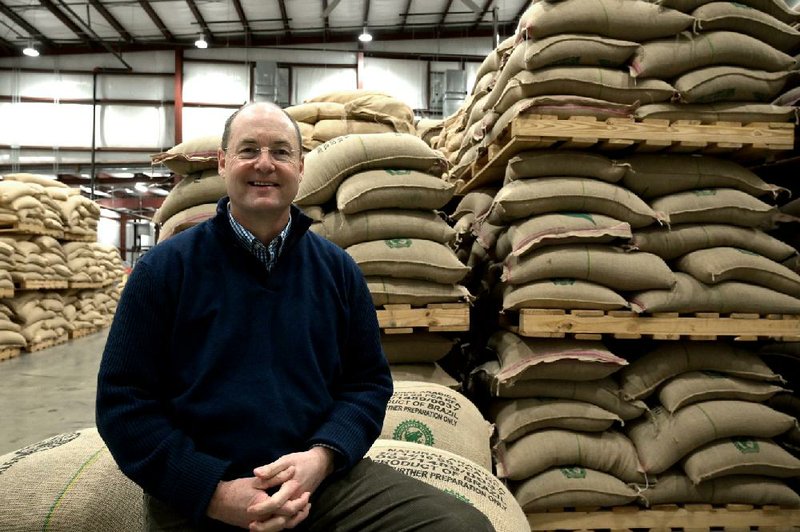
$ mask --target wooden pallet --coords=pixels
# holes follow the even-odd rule
[[[103,282],[83,281],[69,281],[68,287],[71,289],[97,289],[101,288],[105,286]]]
[[[594,509],[576,509],[572,511],[562,510],[527,514],[528,519],[532,532],[559,530],[580,530],[584,531],[607,530],[626,530],[635,529],[643,531],[698,531],[723,530],[727,532],[750,532],[751,530],[765,532],[792,531],[797,532],[800,528],[800,509],[785,509],[775,506],[765,506],[759,507],[743,504],[716,506],[708,504],[686,504],[684,505],[662,505],[647,509],[630,506],[617,507],[606,510]]]
[[[64,239],[64,232],[61,230],[52,229],[48,228],[42,224],[20,223],[8,224],[10,223],[0,223],[0,233],[14,233],[30,235],[42,235],[51,236],[58,239]]]
[[[379,326],[388,334],[398,334],[411,333],[420,328],[433,332],[462,331],[469,331],[469,305],[465,303],[443,303],[441,304],[430,304],[425,307],[412,308],[411,305],[405,304],[384,305],[383,309],[377,309]]]
[[[101,329],[101,327],[91,327],[87,328],[82,328],[69,331],[69,339],[75,339],[87,336],[99,332]]]
[[[96,233],[88,235],[79,233],[74,233],[67,230],[63,234],[63,240],[69,241],[84,242],[97,242],[97,235]]]
[[[65,334],[61,336],[56,338],[55,338],[32,344],[29,345],[24,349],[28,352],[35,352],[43,350],[53,346],[58,345],[65,343],[69,340],[69,334]]]
[[[0,289],[0,298],[13,298],[15,293],[14,289]]]
[[[0,361],[8,360],[9,359],[14,358],[20,355],[21,351],[21,347],[6,347],[1,349],[0,350]]]
[[[753,341],[765,338],[795,341],[800,340],[800,315],[780,315],[697,313],[686,315],[671,313],[640,315],[626,311],[533,309],[521,309],[518,314],[518,323],[514,323],[512,313],[504,317],[504,325],[522,336],[563,338],[567,335],[580,339],[601,339],[604,334],[621,339],[634,339],[649,337],[659,340],[715,340],[719,337],[731,337],[740,341]]]
[[[14,282],[15,290],[31,290],[54,289],[65,289],[69,287],[69,283],[66,279],[62,280],[42,279],[34,279],[30,280],[22,280]]]
[[[502,181],[508,160],[521,151],[546,148],[617,150],[644,152],[658,152],[720,154],[734,155],[743,159],[763,158],[777,151],[792,150],[794,143],[794,125],[790,123],[757,123],[719,122],[704,124],[696,120],[684,120],[672,121],[661,119],[610,118],[604,121],[591,117],[572,117],[565,119],[554,116],[532,114],[518,116],[496,140],[489,145],[486,151],[469,169],[456,178],[463,181],[456,193],[462,194],[479,187]]]

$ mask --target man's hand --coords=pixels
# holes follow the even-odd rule
[[[296,471],[294,467],[274,468],[272,476],[242,478],[229,481],[220,481],[207,508],[207,515],[213,519],[245,529],[258,525],[253,529],[262,532],[271,532],[294,526],[307,516],[309,508],[309,493],[301,491],[297,481],[290,480]],[[275,493],[269,496],[265,490],[279,485],[282,487]]]
[[[334,466],[334,451],[326,447],[316,446],[307,451],[285,455],[273,462],[255,469],[254,473],[256,477],[266,482],[279,475],[284,471],[293,470],[292,480],[298,482],[298,491],[296,495],[306,492],[313,493],[327,475],[333,472]]]

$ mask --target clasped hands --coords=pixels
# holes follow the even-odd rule
[[[293,528],[307,518],[310,510],[310,496],[326,476],[333,471],[333,450],[322,447],[314,447],[307,451],[288,454],[269,464],[256,468],[254,476],[219,482],[208,507],[207,515],[214,519],[255,532],[275,532]],[[265,491],[280,486],[271,496]]]

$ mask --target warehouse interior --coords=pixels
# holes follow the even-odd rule
[[[274,102],[299,124],[306,171],[294,203],[313,221],[309,230],[343,248],[361,269],[374,304],[394,388],[381,434],[367,455],[376,461],[440,472],[434,485],[475,506],[501,532],[640,529],[800,531],[800,191],[796,177],[800,163],[800,8],[794,0],[660,0],[0,0],[0,376],[0,529],[139,530],[144,516],[140,488],[120,472],[95,427],[96,376],[118,303],[131,271],[154,247],[212,218],[226,187],[218,171],[217,150],[226,118],[248,102]],[[42,464],[64,463],[56,478],[45,479]]]

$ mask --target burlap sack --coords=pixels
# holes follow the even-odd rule
[[[600,214],[580,213],[554,213],[531,217],[527,220],[514,222],[507,231],[506,245],[501,247],[499,240],[496,249],[496,255],[500,258],[508,256],[521,257],[530,252],[545,246],[567,244],[608,244],[627,241],[632,238],[630,224]]]
[[[317,205],[325,203],[335,196],[335,192],[342,180],[351,175],[360,171],[378,168],[404,168],[435,174],[444,170],[446,164],[440,153],[434,151],[418,137],[408,134],[389,133],[368,135],[349,135],[334,139],[321,145],[308,154],[305,159],[304,178],[301,182],[296,202],[299,205]]]
[[[576,67],[552,67],[534,71],[522,71],[513,76],[507,83],[493,109],[497,113],[504,113],[515,103],[523,99],[540,96],[565,94],[606,100],[621,104],[656,103],[670,100],[675,94],[675,88],[665,81],[654,79],[636,80],[627,73],[609,68],[580,66]]]
[[[492,334],[488,341],[488,347],[495,352],[502,367],[496,375],[497,383],[511,384],[517,381],[536,379],[574,380],[578,381],[597,380],[608,376],[627,364],[625,360],[615,355],[603,346],[602,342],[565,339],[554,340],[522,338],[509,331],[500,330]]]
[[[346,250],[359,266],[366,277],[385,276],[406,279],[415,279],[431,281],[438,283],[456,283],[462,280],[468,272],[468,268],[461,263],[450,248],[442,244],[428,240],[407,238],[364,242],[350,246]]]
[[[715,440],[737,436],[772,438],[788,430],[797,424],[796,419],[759,403],[734,400],[713,400],[692,404],[670,414],[662,407],[654,408],[647,419],[638,420],[629,425],[628,435],[635,445],[641,465],[647,473],[662,473],[696,449]]]
[[[304,123],[312,125],[321,120],[339,120],[344,119],[346,115],[343,103],[331,102],[315,102],[313,103],[304,103],[284,108],[284,111],[298,123]]]
[[[770,194],[774,197],[780,192],[788,192],[786,189],[763,181],[760,177],[737,162],[720,158],[694,155],[666,154],[634,154],[619,160],[619,164],[625,164],[626,171],[622,180],[623,185],[644,199],[648,199],[689,190],[713,188],[731,188],[740,190],[755,196]]]
[[[795,61],[792,57],[751,36],[731,31],[712,31],[695,34],[684,34],[674,37],[646,42],[639,47],[631,60],[630,71],[632,77],[670,79],[694,70],[718,65],[735,66],[772,72],[787,70],[794,67]]]
[[[510,54],[516,40],[515,36],[512,35],[499,43],[492,52],[488,54],[476,71],[475,84],[472,88],[471,95],[480,91],[481,80],[488,74],[494,73],[500,69],[507,54]]]
[[[628,308],[628,302],[620,295],[611,289],[598,284],[580,280],[563,278],[537,281],[519,285],[508,285],[503,292],[502,306],[503,310],[519,310],[528,308],[555,309],[615,310]]]
[[[513,256],[508,257],[503,264],[502,280],[511,284],[523,284],[540,279],[565,278],[578,279],[599,284],[615,290],[625,291],[649,289],[669,288],[676,283],[673,273],[664,261],[655,255],[642,252],[626,251],[622,248],[604,245],[584,244],[572,244],[570,245],[547,246],[534,251],[518,259]]]
[[[658,482],[642,493],[643,500],[650,505],[695,503],[712,504],[749,504],[757,506],[768,505],[775,505],[787,508],[800,508],[800,496],[779,479],[760,476],[737,475],[710,480],[696,485],[681,471],[676,468],[658,476]]]
[[[365,89],[355,89],[353,90],[336,90],[317,95],[306,99],[303,103],[324,102],[333,102],[345,104],[355,99],[365,96],[378,96],[388,98],[393,98],[387,92]]]
[[[224,179],[214,169],[205,172],[185,177],[173,187],[153,217],[153,222],[161,224],[179,212],[195,206],[216,202],[226,195],[226,187]]]
[[[764,287],[740,282],[730,281],[709,285],[696,280],[693,276],[682,272],[675,272],[676,284],[669,290],[650,290],[630,294],[628,298],[633,309],[638,312],[656,313],[661,312],[684,312],[748,313],[767,314],[800,314],[800,299]]]
[[[678,99],[681,103],[695,104],[704,104],[720,102],[758,102],[767,103],[773,100],[782,90],[791,71],[768,72],[761,70],[754,70],[740,67],[714,66],[692,71],[681,76],[674,80],[674,86],[677,91]]]
[[[185,209],[174,214],[164,221],[160,228],[158,239],[159,243],[189,228],[215,216],[216,212],[216,203],[206,203]]]
[[[434,136],[437,136],[442,130],[444,126],[444,121],[442,119],[422,118],[415,125],[416,134],[430,145],[432,145]]]
[[[396,131],[410,133],[416,133],[413,127],[414,117],[414,112],[405,102],[393,97],[374,94],[366,94],[352,99],[344,104],[345,113],[348,117],[361,120],[382,122],[392,124]]]
[[[377,209],[405,209],[426,210],[441,209],[450,201],[455,191],[455,184],[443,181],[440,177],[412,170],[388,169],[363,171],[348,177],[341,183],[336,192],[337,208],[342,212],[348,214]]]
[[[773,372],[757,355],[743,348],[724,343],[692,341],[662,344],[632,362],[620,371],[619,378],[624,398],[628,400],[644,399],[654,392],[659,385],[671,378],[688,371],[715,371],[734,376],[762,381],[781,382],[781,377]]]
[[[520,43],[512,50],[503,67],[492,81],[494,85],[484,103],[484,110],[490,110],[499,99],[509,79],[523,70],[536,70],[547,67],[568,65],[599,66],[610,68],[620,67],[628,60],[638,47],[638,43],[605,38],[597,35],[583,34],[559,34],[538,40],[527,40]]]
[[[489,472],[472,462],[449,452],[413,443],[387,440],[377,440],[366,455],[376,462],[384,463],[399,471],[452,494],[459,499],[469,503],[488,517],[497,532],[517,532],[529,530],[527,518],[507,488]]]
[[[791,24],[797,21],[797,12],[792,9],[784,0],[743,0],[739,3],[769,14],[774,17],[788,24]],[[678,10],[684,13],[691,13],[699,7],[708,3],[708,0],[660,0],[658,5]]]
[[[455,220],[459,220],[465,215],[470,213],[478,216],[484,214],[490,207],[494,197],[499,189],[496,188],[478,188],[467,193],[463,196],[456,206],[451,216]]]
[[[682,461],[683,470],[695,485],[708,480],[733,475],[755,475],[782,478],[800,476],[800,460],[771,440],[761,438],[735,437],[734,438],[717,440],[703,446],[687,455]]]
[[[381,334],[381,344],[389,364],[408,364],[437,362],[448,354],[454,346],[454,339],[440,334],[422,331],[411,334]]]
[[[783,261],[798,253],[793,247],[777,239],[758,229],[724,224],[694,224],[674,225],[668,228],[643,228],[633,233],[632,244],[636,249],[657,255],[667,261],[699,249],[728,246],[749,250],[777,262]]]
[[[708,284],[714,284],[726,281],[739,281],[761,286],[796,297],[800,297],[800,275],[786,267],[765,257],[752,252],[730,247],[716,247],[693,251],[679,258],[675,263],[676,270],[682,271],[691,275],[701,282]]]
[[[499,362],[491,361],[483,364],[474,370],[473,375],[493,397],[513,399],[526,398],[547,398],[568,399],[593,404],[616,415],[626,421],[640,416],[645,410],[645,404],[639,401],[629,402],[622,399],[619,387],[612,378],[606,378],[590,381],[558,380],[522,380],[510,383],[501,383],[495,378],[500,369]]]
[[[550,469],[520,483],[513,491],[515,498],[525,512],[541,512],[549,510],[558,510],[568,507],[604,507],[623,506],[637,499],[637,492],[616,477],[603,472],[578,466],[570,466]]]
[[[0,518],[0,529],[11,532],[46,530],[105,532],[111,530],[125,532],[140,532],[143,528],[143,491],[120,472],[104,443],[94,427],[71,433],[64,433],[28,446],[0,457]]]
[[[68,185],[53,178],[42,175],[22,172],[3,174],[2,179],[9,181],[15,181],[29,183],[34,183],[46,188],[69,189],[69,185]]]
[[[363,242],[404,238],[423,239],[445,244],[453,241],[457,233],[437,213],[418,210],[386,209],[347,214],[335,210],[322,218],[322,235],[343,248]]]
[[[506,167],[504,184],[519,179],[539,177],[587,177],[611,183],[619,182],[626,173],[626,166],[599,153],[570,150],[541,150],[520,152],[509,160]]]
[[[756,122],[784,122],[795,121],[797,112],[794,106],[786,105],[730,102],[724,103],[700,104],[682,104],[665,103],[644,105],[635,110],[635,118],[644,119],[648,118],[674,120],[698,120],[704,123],[711,123],[726,121],[747,123]]]
[[[607,37],[623,39],[639,42],[674,35],[690,27],[694,19],[688,15],[650,3],[630,0],[571,0],[560,2],[534,2],[521,16],[517,30],[519,38],[539,38],[562,33],[578,33],[597,34]]]
[[[527,179],[513,181],[503,186],[494,199],[487,221],[497,225],[541,214],[555,212],[585,212],[601,214],[626,222],[633,228],[645,227],[655,222],[666,221],[665,217],[651,208],[633,193],[619,186],[594,179],[565,177],[561,178],[547,178]]]
[[[354,134],[360,135],[365,134],[372,134],[391,133],[397,130],[390,124],[351,119],[344,120],[321,120],[314,124],[314,129],[312,139],[323,143],[336,138],[347,135]],[[401,133],[408,133],[404,131]]]
[[[27,198],[31,195],[32,199],[36,199],[35,196],[45,194],[44,187],[39,184],[14,180],[3,181],[0,181],[0,204],[8,207],[21,198]]]
[[[644,483],[645,479],[638,462],[636,449],[630,439],[620,432],[610,430],[602,432],[583,432],[555,429],[544,429],[526,435],[508,445],[500,444],[495,447],[498,477],[513,480],[523,480],[553,467],[562,466],[581,466],[606,472],[626,482]]]
[[[379,306],[390,304],[409,304],[415,306],[421,306],[433,303],[448,303],[470,301],[472,297],[467,289],[462,285],[445,284],[428,281],[377,276],[371,276],[366,279],[374,305]]]
[[[623,422],[617,415],[589,402],[550,398],[521,398],[494,402],[491,406],[490,417],[495,424],[498,440],[508,444],[530,433],[544,429],[558,429],[581,432],[600,432],[610,429],[614,422]]]
[[[718,1],[703,5],[694,10],[691,14],[698,22],[704,31],[711,31],[726,30],[749,35],[779,50],[790,51],[796,48],[800,43],[800,31],[769,14],[739,3]]]
[[[656,211],[664,213],[672,224],[711,223],[731,224],[747,227],[757,227],[765,225],[776,211],[774,207],[742,191],[728,188],[715,188],[713,189],[701,189],[667,195],[651,201],[650,206]]]
[[[206,136],[194,138],[183,142],[164,152],[150,155],[152,164],[165,164],[171,171],[183,176],[207,170],[213,170],[217,168],[218,158],[218,151],[221,141],[221,135]]]
[[[432,383],[441,385],[451,389],[459,389],[461,384],[435,363],[417,363],[413,364],[399,363],[390,365],[390,370],[394,384],[407,381]]]
[[[716,372],[704,371],[688,371],[670,379],[661,386],[658,392],[658,397],[661,404],[671,413],[687,405],[702,401],[722,399],[733,399],[758,402],[763,402],[779,392],[788,392],[784,388],[767,382],[740,378]]]
[[[467,459],[491,472],[492,466],[489,439],[493,431],[492,425],[484,419],[478,408],[463,395],[442,385],[422,382],[405,381],[396,383],[391,397],[387,406],[386,415],[379,438],[409,442],[425,445],[450,452]]]

